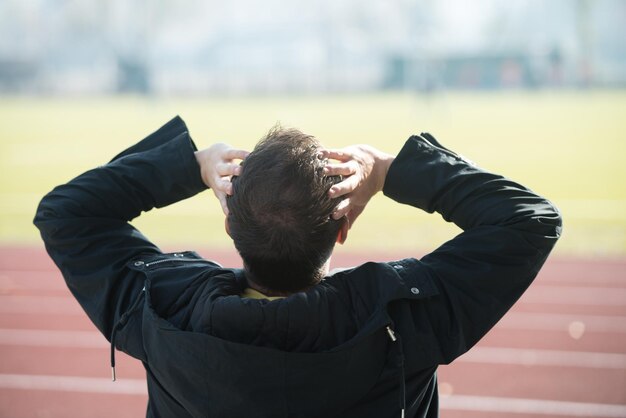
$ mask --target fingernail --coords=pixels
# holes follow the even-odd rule
[[[336,195],[337,189],[335,187],[331,187],[329,190],[329,193],[332,197],[335,193]]]
[[[324,167],[323,170],[324,174],[328,174],[330,171],[330,169],[328,167]]]

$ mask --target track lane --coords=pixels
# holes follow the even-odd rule
[[[626,344],[626,262],[622,260],[584,261],[560,258],[549,262],[529,290],[507,316],[478,344],[477,348],[451,365],[441,367],[439,374],[443,418],[506,417],[516,418],[563,417],[581,416],[572,411],[595,411],[596,416],[611,416],[626,407],[626,374],[621,366]],[[73,417],[94,416],[104,410],[106,416],[144,416],[146,395],[102,393],[95,390],[114,391],[122,385],[110,386],[125,380],[141,385],[145,380],[142,364],[120,352],[116,354],[119,382],[110,382],[108,342],[98,333],[69,293],[58,271],[43,250],[34,248],[10,248],[0,252],[0,384],[3,376],[25,376],[17,378],[41,388],[27,390],[0,386],[0,416],[21,417]],[[341,254],[335,258],[335,265],[352,265],[368,259],[368,254]],[[214,254],[219,262],[229,265],[241,264],[236,255],[228,251],[219,252],[203,251],[203,255]],[[59,390],[53,382],[65,382],[65,388],[72,389],[73,380],[79,383],[92,382],[93,392]],[[64,348],[63,333],[77,332],[74,346]],[[396,259],[407,255],[378,255],[384,259]],[[599,358],[600,366],[592,368],[594,359]],[[58,390],[46,390],[46,384]],[[577,359],[585,363],[577,366]]]

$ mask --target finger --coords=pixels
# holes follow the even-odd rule
[[[350,210],[350,202],[351,204],[350,198],[346,198],[341,201],[335,209],[332,214],[332,218],[336,220],[340,219],[347,214]]]
[[[354,155],[350,152],[345,150],[329,149],[324,149],[326,150],[322,150],[323,156],[326,158],[333,159],[344,162],[350,160],[353,156]]]
[[[218,193],[219,192],[225,194],[232,194],[232,184],[229,179],[220,177],[218,177],[214,179],[213,187],[212,188],[217,197]]]
[[[226,193],[220,190],[214,188],[212,190],[215,196],[218,200],[220,203],[221,208],[222,206],[222,210],[224,210],[226,199]]]
[[[226,160],[232,160],[237,159],[242,160],[246,158],[249,154],[249,152],[244,150],[236,149],[227,149],[222,157]]]
[[[360,179],[358,175],[353,175],[348,177],[343,181],[332,186],[329,190],[329,197],[334,198],[339,197],[344,195],[350,193],[356,189],[359,183]]]
[[[327,164],[324,168],[324,174],[327,176],[333,176],[337,175],[348,176],[354,174],[358,168],[358,164],[355,160],[351,160],[344,163],[338,164]]]
[[[229,213],[229,212],[227,204],[227,201],[225,196],[218,198],[223,212],[227,217]]]
[[[223,177],[235,175],[240,175],[242,167],[238,164],[224,163],[219,163],[215,166],[215,170],[220,177]]]

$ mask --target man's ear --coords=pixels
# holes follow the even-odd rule
[[[344,216],[341,220],[342,223],[340,228],[338,232],[336,242],[343,245],[347,238],[350,225],[347,216]]]
[[[226,233],[232,238],[230,232],[230,230],[228,220],[228,216],[225,217],[225,222],[224,224]]]

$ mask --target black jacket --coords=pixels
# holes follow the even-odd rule
[[[438,417],[436,367],[450,362],[471,348],[509,309],[534,279],[561,232],[560,215],[552,204],[517,183],[481,170],[443,147],[429,134],[410,137],[389,169],[383,192],[391,199],[442,215],[465,231],[420,260],[408,259],[386,263],[369,263],[331,275],[313,289],[276,301],[245,299],[239,296],[246,285],[242,270],[224,268],[191,252],[165,254],[128,223],[142,212],[174,203],[205,190],[193,152],[195,147],[181,118],[175,118],[156,132],[114,158],[110,163],[92,170],[53,190],[40,202],[35,219],[49,253],[62,272],[68,286],[95,325],[115,347],[142,361],[146,370],[149,394],[148,417],[398,417],[404,405],[407,417]]]

